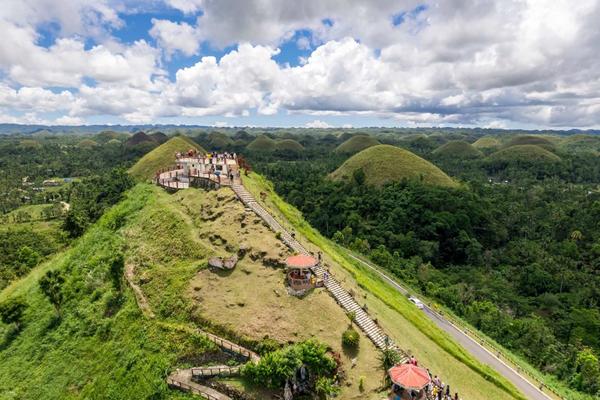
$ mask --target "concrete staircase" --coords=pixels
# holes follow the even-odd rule
[[[408,355],[395,344],[383,331],[377,324],[349,293],[333,277],[329,276],[325,283],[326,288],[346,312],[353,312],[355,315],[355,322],[374,344],[378,348],[382,350],[387,349],[391,349],[397,352],[401,357],[403,363],[408,359]],[[259,204],[253,196],[242,184],[236,183],[231,186],[235,193],[245,206],[253,211],[266,222],[273,231],[280,234],[283,241],[294,251],[300,254],[310,255],[310,252],[303,247],[294,237]],[[318,277],[323,278],[324,270],[320,265],[314,269]]]

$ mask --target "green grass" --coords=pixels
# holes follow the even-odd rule
[[[482,153],[476,148],[470,144],[464,141],[451,141],[444,144],[433,151],[433,155],[434,154],[441,157],[464,159],[469,159],[483,157],[483,153]]]
[[[172,166],[175,162],[175,153],[187,151],[191,149],[195,149],[201,152],[206,152],[201,147],[189,138],[182,136],[176,136],[151,151],[145,155],[129,170],[132,175],[138,179],[143,180],[148,180],[152,179],[158,170]]]
[[[380,143],[378,140],[368,135],[356,135],[347,140],[339,145],[334,151],[335,153],[342,154],[354,154],[373,146],[379,145]]]
[[[276,141],[264,135],[260,135],[247,145],[246,148],[251,151],[256,152],[268,152],[276,150]]]
[[[562,139],[558,145],[558,148],[563,151],[570,152],[600,152],[600,136],[596,135],[576,134],[577,135],[572,135]]]
[[[336,263],[343,267],[359,285],[400,316],[411,324],[414,329],[409,332],[415,336],[417,332],[433,343],[438,349],[426,349],[425,353],[434,353],[440,349],[451,357],[450,361],[446,358],[445,365],[448,371],[440,371],[446,376],[459,370],[463,365],[476,374],[469,377],[467,372],[463,376],[457,375],[455,379],[463,381],[463,388],[467,384],[474,390],[485,382],[490,382],[512,398],[525,399],[513,385],[495,371],[476,360],[445,333],[432,324],[429,320],[404,297],[372,271],[353,259],[341,248],[321,235],[305,221],[298,210],[286,203],[274,193],[272,185],[262,177],[254,173],[249,177],[245,178],[244,183],[250,191],[257,195],[261,192],[268,193],[272,206],[279,213],[292,225],[294,229],[327,254]],[[427,342],[423,339],[411,341],[422,346]],[[478,377],[477,380],[470,381],[474,376]],[[488,393],[487,398],[492,399],[492,395]],[[394,324],[388,319],[387,324]]]
[[[456,187],[457,183],[436,166],[407,150],[389,145],[377,145],[366,149],[348,159],[336,170],[329,175],[333,180],[342,181],[352,179],[354,171],[362,169],[366,176],[365,183],[369,185],[380,186],[390,182],[399,181],[404,179],[420,181],[427,184],[448,187]]]
[[[298,142],[292,139],[282,139],[284,140],[280,140],[276,141],[276,144],[275,149],[281,151],[285,151],[300,152],[304,150],[304,147]]]
[[[100,399],[195,398],[168,388],[164,379],[174,367],[191,367],[190,361],[208,351],[214,351],[214,346],[198,337],[167,328],[156,321],[144,319],[137,306],[133,294],[127,286],[123,286],[123,299],[121,307],[108,306],[118,293],[108,273],[110,261],[115,254],[123,252],[129,262],[139,250],[136,243],[128,243],[125,232],[141,224],[144,231],[155,229],[144,217],[168,203],[169,196],[148,185],[138,185],[128,193],[125,200],[114,207],[67,250],[38,267],[22,280],[15,282],[0,293],[0,301],[16,295],[23,295],[29,304],[22,331],[16,334],[12,326],[0,325],[0,399]],[[66,274],[65,291],[67,301],[63,308],[63,319],[57,322],[52,307],[40,292],[37,283],[40,277],[49,269],[61,270]],[[170,240],[186,232],[179,229],[176,221],[160,222],[163,229],[151,238],[143,237],[159,250],[165,250],[163,240]],[[177,260],[151,259],[152,268],[173,268],[186,262],[186,255],[195,258],[199,254],[182,251],[176,254]],[[176,295],[181,287],[167,285],[158,289],[165,298]],[[179,272],[175,270],[171,275],[177,279]],[[166,213],[166,218],[173,218],[174,214]]]
[[[540,136],[527,135],[523,136],[515,136],[504,146],[507,147],[522,145],[536,145],[544,149],[549,151],[553,151],[555,147],[553,143],[547,138]]]
[[[473,146],[478,149],[484,149],[495,148],[500,147],[501,143],[495,138],[488,136],[484,136],[473,143]]]
[[[487,157],[488,161],[510,163],[516,162],[527,163],[557,163],[561,162],[561,158],[555,154],[537,145],[529,144],[524,145],[517,145],[508,147],[491,154],[491,155]]]

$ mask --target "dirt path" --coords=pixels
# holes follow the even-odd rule
[[[144,294],[140,287],[135,282],[135,267],[132,263],[127,263],[125,267],[125,277],[128,283],[134,292],[138,306],[142,312],[145,317],[149,318],[154,319],[155,315],[150,306],[147,299]]]

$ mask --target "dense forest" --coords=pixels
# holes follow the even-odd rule
[[[600,192],[600,157],[591,153],[560,153],[561,163],[493,161],[488,158],[462,159],[437,155],[432,152],[433,146],[423,146],[423,139],[404,146],[428,159],[462,182],[459,188],[441,188],[407,180],[376,187],[366,185],[359,170],[349,182],[335,182],[327,177],[346,157],[334,156],[324,149],[310,148],[294,160],[283,160],[275,155],[262,153],[250,155],[255,167],[272,180],[278,193],[302,211],[309,222],[333,240],[365,255],[426,295],[441,303],[506,347],[523,356],[541,370],[554,374],[576,389],[593,394],[600,390],[598,359],[600,352]]]

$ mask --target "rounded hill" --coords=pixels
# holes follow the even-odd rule
[[[444,144],[433,151],[433,155],[434,154],[441,157],[454,158],[464,159],[473,158],[478,158],[484,156],[481,152],[470,144],[464,141],[451,141]]]
[[[526,135],[524,136],[516,136],[511,139],[506,145],[507,148],[512,146],[523,145],[535,145],[540,147],[546,150],[550,151],[554,150],[555,147],[553,143],[547,139],[543,137],[539,136]]]
[[[125,143],[127,147],[135,146],[146,143],[156,144],[157,142],[151,137],[145,133],[140,131],[140,132],[135,133],[134,135],[127,139]]]
[[[330,178],[336,181],[346,181],[352,179],[354,173],[360,170],[364,172],[366,185],[381,186],[387,183],[405,180],[413,180],[436,186],[451,187],[456,187],[457,183],[436,166],[409,151],[390,145],[376,145],[368,148],[356,154],[347,160],[336,170],[330,174]]]
[[[89,149],[98,146],[98,143],[90,139],[85,139],[81,141],[76,145],[80,148],[82,148]]]
[[[561,158],[555,154],[539,146],[535,145],[526,144],[524,145],[517,145],[511,146],[496,152],[487,157],[489,161],[496,162],[511,163],[515,162],[522,163],[554,163],[561,162]]]
[[[292,139],[282,139],[284,140],[276,141],[276,150],[283,151],[300,152],[304,150],[304,147],[298,142]]]
[[[600,150],[600,135],[577,134],[566,137],[562,140],[559,145],[559,149],[569,152],[594,152]]]
[[[228,147],[234,143],[232,139],[224,133],[218,132],[212,132],[208,137],[208,142],[211,149],[222,149]]]
[[[379,145],[381,143],[374,138],[368,135],[355,135],[339,145],[334,151],[335,153],[342,154],[354,154],[373,146]]]
[[[151,179],[158,170],[169,167],[175,163],[175,154],[178,152],[183,152],[194,149],[202,153],[206,152],[204,149],[189,138],[184,136],[176,136],[151,151],[145,155],[134,165],[130,168],[129,172],[138,179],[147,180]]]
[[[500,147],[500,143],[496,138],[489,136],[485,136],[480,138],[472,144],[472,146],[478,149],[484,149],[495,148]]]
[[[248,144],[246,148],[251,151],[260,151],[265,152],[272,151],[276,149],[276,141],[264,135],[259,135],[261,136],[256,137],[253,141]]]

